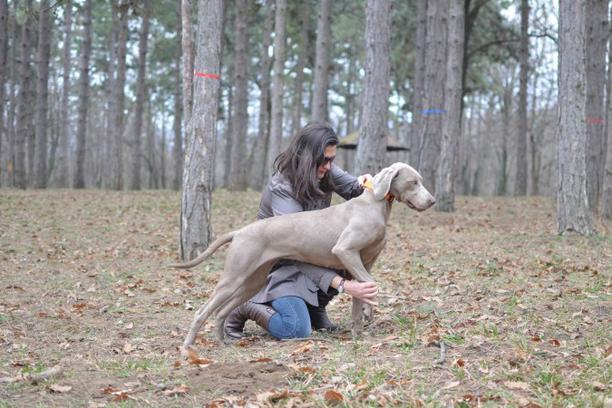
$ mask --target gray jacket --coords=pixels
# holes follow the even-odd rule
[[[300,262],[288,261],[279,261],[268,276],[266,286],[256,295],[251,300],[256,303],[266,303],[285,296],[297,296],[313,306],[318,306],[317,291],[321,290],[327,292],[334,277],[338,276],[338,271]],[[331,205],[332,192],[326,193],[325,196],[303,205],[296,200],[293,190],[287,178],[281,174],[277,172],[271,178],[263,192],[258,215],[259,219],[291,213],[327,208]],[[332,163],[331,176],[335,186],[335,192],[347,200],[358,196],[363,192],[363,188],[359,185],[357,178],[344,171]]]

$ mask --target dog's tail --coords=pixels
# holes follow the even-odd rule
[[[220,247],[232,241],[237,231],[232,231],[222,236],[217,239],[201,254],[194,259],[188,262],[184,263],[171,264],[167,266],[173,268],[187,269],[191,268],[201,263],[209,257]]]

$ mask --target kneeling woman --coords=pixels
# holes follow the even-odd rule
[[[344,280],[343,272],[295,261],[284,260],[277,263],[267,278],[267,285],[249,301],[234,310],[225,321],[225,333],[232,338],[242,338],[245,321],[251,319],[277,339],[309,337],[312,330],[333,330],[337,328],[329,320],[325,308],[331,299],[341,291],[372,304],[378,291],[375,283]],[[332,163],[336,155],[337,137],[330,125],[322,123],[310,123],[294,136],[287,149],[276,158],[274,165],[275,171],[263,192],[258,213],[259,219],[291,213],[321,209],[330,206],[333,191],[348,200],[361,194],[364,190],[357,178],[345,172]]]

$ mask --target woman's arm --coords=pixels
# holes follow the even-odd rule
[[[357,177],[355,177],[334,164],[333,163],[330,171],[332,179],[335,186],[335,192],[341,196],[346,200],[359,196],[363,192],[363,188],[360,184]]]

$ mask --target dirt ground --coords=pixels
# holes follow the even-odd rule
[[[196,344],[199,358],[191,363],[180,361],[178,352],[195,309],[208,298],[222,269],[225,251],[191,271],[173,271],[164,265],[176,261],[180,196],[174,192],[44,191],[0,190],[0,407],[265,406],[500,406],[545,407],[570,406],[612,406],[611,379],[612,342],[611,325],[612,228],[598,221],[599,234],[593,237],[558,236],[555,231],[554,201],[549,198],[458,198],[456,213],[415,212],[395,203],[388,230],[388,244],[373,271],[382,291],[373,321],[362,338],[353,339],[349,333],[350,300],[347,295],[338,296],[329,307],[331,318],[345,329],[338,333],[318,333],[309,341],[277,342],[249,322],[247,339],[226,348],[215,343],[212,322],[206,325]],[[215,192],[213,207],[213,229],[216,236],[254,220],[260,194]],[[56,373],[37,383],[36,377],[50,372]]]

